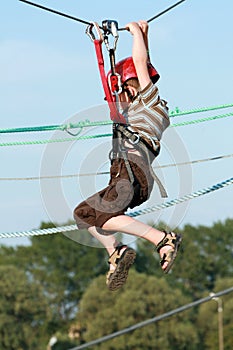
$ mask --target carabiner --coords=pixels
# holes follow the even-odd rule
[[[108,35],[111,34],[114,38],[113,48],[112,48],[115,52],[117,43],[119,37],[118,30],[118,25],[117,21],[111,20],[106,20],[102,22],[102,27],[104,31],[104,41],[106,46],[109,52],[111,48],[110,48],[108,39]]]
[[[108,83],[111,89],[112,94],[114,95],[118,95],[122,92],[121,75],[115,72],[114,74],[110,74],[108,77]]]
[[[87,27],[85,33],[89,36],[92,41],[96,40],[96,39],[100,41],[101,42],[103,42],[104,39],[100,28],[97,22],[91,22]],[[97,39],[94,33],[93,32],[93,27],[95,30],[97,35]]]

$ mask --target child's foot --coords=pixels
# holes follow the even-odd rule
[[[171,232],[170,233],[164,232],[165,236],[164,237],[159,243],[157,246],[157,252],[161,254],[161,259],[160,263],[162,268],[165,273],[169,272],[173,264],[175,259],[182,240],[182,235]]]
[[[110,269],[106,277],[106,283],[109,289],[109,290],[113,291],[118,289],[123,286],[127,279],[128,275],[129,268],[131,267],[134,262],[136,256],[136,252],[131,248],[129,248],[125,245],[119,245],[110,257],[108,261],[110,265]]]

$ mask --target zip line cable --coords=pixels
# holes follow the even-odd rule
[[[76,17],[58,11],[41,5],[25,0],[19,0],[19,1],[33,6],[41,9],[52,13],[55,14],[59,15],[72,20],[77,21],[84,24],[88,25],[92,24],[89,22]]]
[[[64,13],[47,7],[41,5],[30,1],[24,0],[19,0],[19,1],[29,5],[31,5],[38,8],[64,17],[87,25],[91,25],[91,22],[75,17]],[[186,0],[182,0],[169,7],[153,17],[148,20],[148,22],[150,22],[166,13],[180,4]],[[127,30],[126,28],[119,28],[118,31],[122,31]],[[100,29],[104,29],[101,27],[100,25]]]
[[[81,177],[94,176],[104,175],[108,175],[110,174],[109,170],[104,172],[88,173],[75,174],[59,175],[55,175],[27,177],[14,177],[8,178],[10,177],[4,177],[0,178],[0,181],[32,181],[39,180],[60,179],[64,179]],[[233,157],[233,154],[229,154],[227,155],[217,156],[209,158],[202,159],[186,162],[174,163],[156,166],[153,167],[153,169],[157,169],[173,167],[185,166],[186,165],[193,164],[202,163],[210,161],[214,161]]]
[[[219,292],[215,293],[214,293],[206,297],[202,298],[190,303],[183,306],[177,308],[173,310],[146,320],[138,323],[132,326],[130,326],[121,330],[86,343],[73,348],[68,349],[71,350],[79,350],[87,348],[98,344],[122,335],[151,324],[160,321],[177,314],[212,300],[215,298],[225,295],[226,295],[233,292],[233,287],[228,288]]]
[[[179,198],[175,199],[162,203],[158,205],[132,212],[126,215],[133,217],[151,213],[158,210],[164,209],[189,200],[205,195],[233,184],[233,178],[231,178],[214,185],[192,193]],[[75,224],[73,225],[43,229],[39,229],[26,231],[16,232],[4,233],[0,233],[0,239],[3,238],[29,237],[33,236],[46,235],[57,233],[61,233],[73,231],[77,230],[77,226]]]
[[[148,23],[156,19],[162,15],[169,11],[175,7],[179,5],[186,0],[182,0],[178,2],[166,9],[158,14],[147,20]]]
[[[57,139],[53,139],[29,141],[22,141],[4,142],[0,143],[0,147],[13,146],[17,146],[34,145],[50,143],[61,142],[65,142],[83,140],[84,140],[107,137],[112,136],[112,132],[107,134],[85,135],[78,136],[73,136],[73,138]],[[193,124],[197,124],[203,122],[215,120],[233,116],[233,113],[228,113],[224,114],[210,117],[204,118],[188,121],[183,122],[170,125],[170,127],[176,127],[189,125]],[[113,122],[110,121],[102,123],[104,122],[91,122],[91,126],[98,126],[107,125],[112,123]],[[69,124],[70,128],[77,128],[77,125]],[[79,131],[78,135],[81,133]],[[88,125],[85,126],[88,127]]]
[[[55,125],[24,127],[14,128],[0,129],[0,134],[13,133],[29,132],[46,131],[53,131],[57,130],[66,131],[69,129],[74,128],[78,128],[91,127],[103,125],[107,125],[112,124],[112,121],[107,121],[91,122],[90,120],[86,119],[75,124],[71,124]],[[191,114],[211,111],[233,107],[233,103],[229,104],[226,104],[215,106],[198,108],[184,111],[179,111],[179,108],[175,111],[171,111],[169,117],[172,118],[179,116],[189,115]]]

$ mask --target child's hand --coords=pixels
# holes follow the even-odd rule
[[[133,35],[137,33],[140,33],[141,31],[141,29],[139,23],[135,22],[131,22],[126,25],[126,29]]]
[[[139,22],[138,20],[138,24],[143,34],[143,35],[147,36],[148,35],[148,31],[149,27],[148,22],[144,20],[140,20]]]

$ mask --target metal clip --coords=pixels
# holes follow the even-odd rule
[[[110,34],[114,37],[114,41],[112,49],[115,51],[116,50],[117,42],[119,37],[118,30],[118,25],[117,21],[111,20],[105,20],[102,22],[102,26],[104,31],[104,41],[107,48],[109,50],[111,49],[109,45],[108,36]]]
[[[115,72],[113,76],[113,74],[110,74],[108,77],[108,83],[111,88],[111,91],[113,95],[117,95],[121,93],[122,91],[121,77],[120,74],[119,74]],[[113,88],[113,84],[112,77],[113,77],[117,78],[113,80],[116,80],[114,81],[114,85],[117,86],[117,90],[116,88]]]
[[[105,41],[104,40],[101,30],[97,22],[91,22],[87,27],[85,33],[89,36],[92,41],[96,40],[96,39],[100,41],[101,42]],[[97,38],[93,32],[93,28],[94,28],[97,36]]]
[[[138,134],[134,133],[133,135],[137,138],[133,141],[133,140],[129,138],[129,142],[133,145],[137,145],[138,144],[140,140],[140,136]]]

